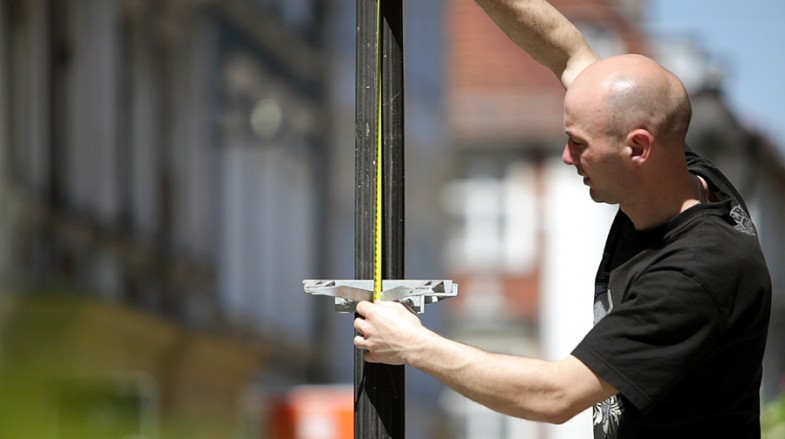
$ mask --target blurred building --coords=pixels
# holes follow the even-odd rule
[[[265,395],[272,386],[326,380],[319,359],[324,336],[314,302],[302,292],[302,279],[318,275],[325,240],[319,214],[325,206],[325,92],[323,32],[325,3],[320,1],[62,0],[1,0],[0,5],[0,268],[2,279],[2,314],[0,321],[0,420],[4,437],[52,438],[169,437],[262,437]]]
[[[0,423],[2,436],[33,438],[290,438],[299,428],[320,438],[345,427],[345,403],[335,403],[336,419],[317,408],[347,395],[345,387],[303,387],[299,385],[352,382],[352,317],[335,315],[331,302],[302,293],[303,278],[351,278],[354,272],[354,0],[0,0]],[[426,324],[464,341],[497,351],[551,358],[564,357],[590,325],[593,276],[614,208],[592,204],[572,170],[560,163],[562,86],[549,73],[512,44],[471,0],[419,0],[405,6],[407,278],[453,278],[461,283],[461,298],[428,308]],[[781,163],[765,140],[728,121],[721,143],[709,136],[728,112],[720,94],[710,87],[695,90],[696,126],[707,126],[693,145],[727,166],[750,201],[775,280],[777,312],[772,328],[784,328],[782,236],[784,179]],[[407,370],[407,438],[584,437],[589,431],[585,417],[558,429],[503,417],[444,390],[433,378]],[[637,29],[644,0],[553,1],[579,26],[602,55],[631,51],[653,53],[651,41]],[[785,353],[772,336],[765,388],[770,396],[780,390]]]
[[[334,314],[332,303],[302,293],[302,279],[353,277],[354,203],[354,65],[355,1],[335,0],[0,0],[0,313],[0,421],[4,437],[111,438],[287,437],[300,426],[313,434],[329,435],[313,417],[308,401],[346,398],[332,387],[309,387],[307,399],[300,384],[351,383],[353,375],[352,317]],[[449,169],[443,118],[441,43],[442,2],[422,0],[406,7],[407,55],[407,187],[407,274],[412,277],[441,278],[439,193]],[[415,373],[408,376],[407,427],[413,437],[434,437],[442,422],[436,404],[440,388],[432,379]],[[425,319],[438,328],[440,312],[436,306]],[[289,425],[273,418],[280,413],[293,414]],[[343,420],[347,400],[335,406]]]

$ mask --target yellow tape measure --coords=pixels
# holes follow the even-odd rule
[[[383,226],[382,222],[383,214],[383,205],[382,201],[383,189],[382,181],[383,177],[382,153],[383,147],[382,122],[382,37],[381,14],[381,0],[377,0],[377,21],[376,25],[377,31],[377,50],[376,54],[377,68],[377,143],[376,162],[375,231],[374,254],[374,301],[381,299],[383,278],[382,268],[383,262],[382,243]]]

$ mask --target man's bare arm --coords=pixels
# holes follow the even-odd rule
[[[605,381],[579,360],[572,356],[557,362],[492,353],[444,338],[422,326],[418,318],[397,302],[359,302],[357,312],[363,317],[355,319],[355,327],[359,334],[355,339],[356,347],[366,350],[365,361],[392,364],[409,364],[433,376],[465,396],[498,412],[535,421],[562,423],[592,405],[618,393],[614,387]]]
[[[548,68],[559,78],[565,88],[568,88],[577,75],[586,67],[599,59],[597,55],[577,28],[547,1],[543,0],[476,0],[502,31],[508,35],[513,42],[530,54],[534,59]]]

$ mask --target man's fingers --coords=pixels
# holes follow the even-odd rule
[[[359,302],[358,302],[356,306],[356,310],[357,314],[359,314],[363,316],[365,316],[372,304],[373,303],[364,300]]]
[[[354,338],[354,344],[357,349],[364,351],[363,354],[364,361],[371,363],[376,363],[381,362],[374,353],[369,350],[370,345],[367,339],[366,339],[361,335],[356,335]]]

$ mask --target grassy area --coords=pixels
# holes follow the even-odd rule
[[[781,394],[779,398],[766,406],[764,408],[762,415],[762,439],[785,439],[785,394]]]

